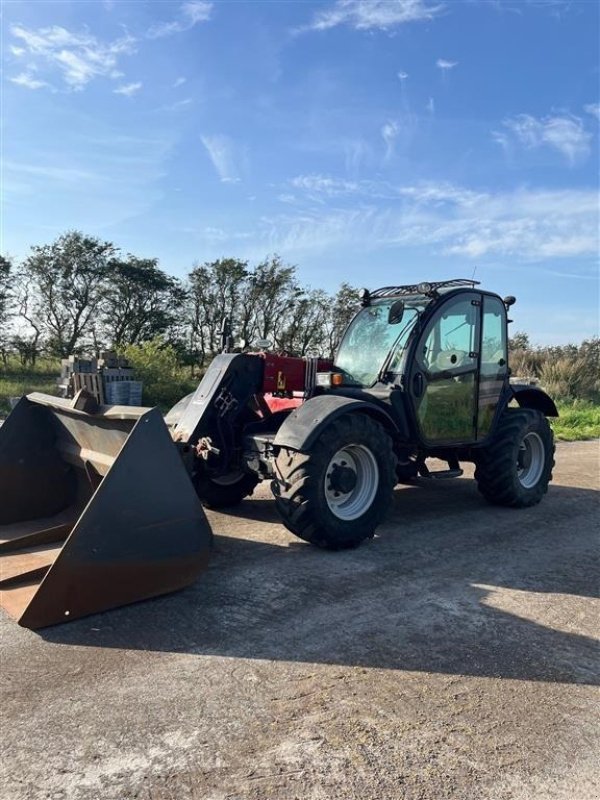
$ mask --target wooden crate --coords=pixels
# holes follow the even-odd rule
[[[74,395],[81,389],[85,389],[91,394],[92,394],[100,405],[104,405],[104,393],[103,389],[102,378],[99,373],[74,373],[72,376]]]

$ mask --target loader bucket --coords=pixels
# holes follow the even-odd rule
[[[76,410],[70,401],[35,393],[21,399],[0,430],[0,605],[25,628],[40,628],[179,589],[191,583],[207,565],[212,533],[181,458],[158,409],[100,406],[95,415]]]

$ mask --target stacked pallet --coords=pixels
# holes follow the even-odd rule
[[[143,383],[135,379],[135,375],[126,358],[111,351],[100,352],[100,358],[85,359],[74,355],[62,360],[61,377],[57,380],[61,397],[72,397],[81,389],[85,389],[94,396],[99,404],[137,406],[142,404]]]

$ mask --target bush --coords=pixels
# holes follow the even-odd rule
[[[513,376],[528,379],[537,378],[542,386],[556,400],[567,402],[577,400],[596,402],[600,399],[600,339],[596,338],[584,341],[581,345],[568,345],[543,348],[519,348],[510,352],[510,365]]]
[[[598,395],[600,384],[597,374],[590,369],[590,365],[583,356],[574,359],[562,358],[547,358],[540,371],[540,379],[543,386],[550,395],[559,400],[593,399]]]
[[[168,410],[180,399],[191,392],[197,387],[198,380],[191,378],[179,364],[177,354],[174,348],[159,337],[138,345],[130,345],[125,348],[123,353],[135,371],[136,379],[143,381],[143,401],[145,405],[158,406],[164,411]]]
[[[510,367],[513,376],[530,380],[535,378],[539,378],[540,372],[544,362],[541,352],[529,350],[519,349],[510,353]]]

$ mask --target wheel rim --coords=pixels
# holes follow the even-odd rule
[[[517,462],[517,475],[520,483],[525,489],[533,488],[539,481],[543,471],[545,460],[545,452],[543,443],[541,438],[536,432],[530,432],[524,437],[519,446]]]
[[[337,451],[330,461],[325,474],[325,496],[330,511],[339,519],[346,521],[354,520],[363,515],[370,507],[376,495],[379,483],[379,470],[376,459],[370,450],[363,445],[351,444]],[[355,481],[354,486],[345,491],[336,483],[336,472],[340,470],[350,470],[354,473]],[[348,471],[343,474],[349,475]]]

